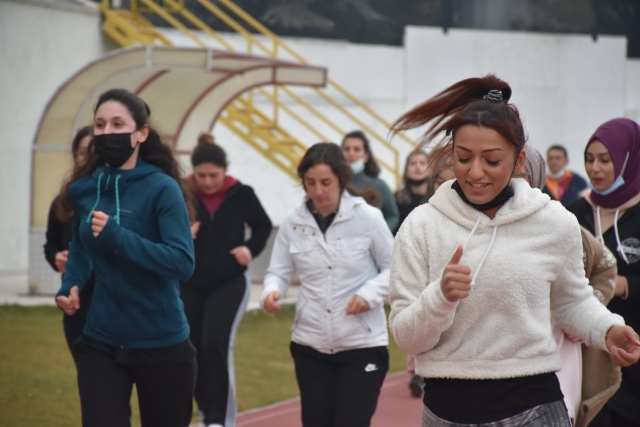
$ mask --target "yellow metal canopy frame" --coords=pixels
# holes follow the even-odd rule
[[[284,116],[298,128],[304,128],[319,141],[337,141],[349,130],[360,129],[367,133],[375,144],[376,159],[383,169],[391,173],[395,179],[396,186],[400,184],[402,172],[399,167],[399,154],[397,148],[388,142],[385,136],[390,127],[390,123],[336,82],[329,78],[327,86],[330,92],[322,88],[314,88],[315,95],[324,103],[320,109],[310,103],[289,87],[274,86],[273,90],[257,89],[257,94],[270,103],[272,112],[268,115],[255,106],[253,91],[242,97],[228,107],[221,119],[223,124],[252,146],[258,141],[262,144],[292,143],[294,138],[282,128],[280,117]],[[105,18],[103,26],[104,32],[124,47],[138,44],[171,45],[170,41],[141,14],[153,14],[184,34],[197,45],[206,47],[205,38],[209,37],[223,48],[233,52],[236,48],[186,7],[184,0],[131,0],[128,10],[113,7],[110,0],[101,0],[100,8]],[[199,5],[246,40],[246,52],[259,54],[306,64],[306,60],[276,35],[231,0],[195,0]],[[416,143],[404,134],[400,133],[397,140],[415,147]],[[293,169],[288,174],[295,174]],[[198,35],[193,29],[199,30]]]
[[[252,114],[250,105],[238,100],[239,95],[252,88],[268,85],[288,85],[323,87],[327,81],[327,72],[325,68],[221,50],[197,48],[180,48],[165,46],[140,46],[114,51],[84,67],[59,88],[47,105],[40,121],[34,140],[32,162],[32,193],[31,226],[45,227],[49,205],[59,189],[64,176],[72,166],[70,147],[73,136],[79,128],[92,122],[93,107],[100,93],[108,89],[116,87],[128,89],[146,101],[151,110],[151,120],[167,143],[171,144],[182,163],[195,143],[200,132],[212,129],[224,109],[234,102],[232,112],[235,116],[234,131],[242,133],[248,131],[241,126],[258,128],[259,132],[272,134],[279,131],[278,144],[262,144],[255,138],[247,142],[287,173],[294,169],[307,147],[298,142],[284,131],[270,127],[266,116],[261,123],[259,114]]]

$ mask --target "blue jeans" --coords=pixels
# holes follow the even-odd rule
[[[422,423],[422,427],[467,427],[471,426],[478,427],[571,427],[571,423],[565,406],[563,401],[557,401],[551,403],[540,405],[508,418],[494,422],[479,424],[462,424],[450,422],[440,418],[434,414],[425,406],[423,412]]]

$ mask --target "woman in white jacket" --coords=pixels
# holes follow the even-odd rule
[[[286,218],[279,229],[264,284],[261,303],[266,312],[275,312],[281,308],[276,302],[287,292],[296,271],[302,284],[297,303],[291,346],[301,398],[303,427],[369,427],[388,366],[388,338],[383,304],[388,295],[388,285],[393,239],[380,210],[368,205],[363,198],[350,195],[348,190],[353,174],[339,147],[331,143],[319,143],[309,149],[298,166],[298,172],[307,195],[303,203]]]
[[[635,363],[640,355],[638,336],[618,315],[612,314],[594,297],[584,273],[580,227],[575,217],[522,179],[513,177],[514,171],[521,171],[525,160],[525,135],[517,109],[508,102],[512,91],[507,83],[491,75],[459,82],[406,114],[395,123],[395,130],[412,128],[434,120],[426,135],[428,140],[443,132],[451,138],[442,142],[441,155],[451,155],[455,179],[444,183],[426,205],[416,208],[405,221],[396,237],[390,278],[391,330],[399,346],[407,353],[416,355],[416,372],[425,377],[423,425],[440,427],[466,425],[571,427],[555,371],[560,370],[560,360],[550,321],[552,316],[563,328],[592,346],[609,351],[614,362],[624,366]]]

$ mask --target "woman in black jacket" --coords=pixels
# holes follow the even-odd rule
[[[72,221],[61,221],[57,215],[58,196],[52,202],[49,211],[44,249],[44,254],[47,261],[55,271],[65,274],[65,264],[67,260],[69,245],[72,239]],[[93,274],[79,293],[81,305],[80,309],[72,316],[63,314],[63,327],[66,340],[74,361],[76,361],[75,348],[73,344],[83,331],[93,292],[94,284],[94,278]],[[71,148],[73,157],[74,167],[82,166],[85,162],[91,139],[92,126],[86,126],[78,131],[72,142]]]
[[[245,275],[248,263],[263,250],[272,228],[272,224],[251,187],[245,185],[226,173],[227,163],[226,154],[222,148],[214,143],[211,134],[201,134],[191,157],[194,172],[187,180],[192,185],[198,201],[198,221],[192,226],[196,258],[196,267],[193,276],[181,286],[181,296],[185,305],[185,311],[191,330],[191,339],[198,352],[198,375],[195,392],[195,397],[206,426],[235,426],[236,409],[233,355],[233,342],[249,296],[250,285]],[[247,240],[244,233],[247,225],[251,231],[251,237]]]
[[[408,155],[405,165],[405,170],[403,176],[403,184],[401,189],[395,193],[395,198],[399,213],[399,221],[392,233],[395,235],[403,222],[413,209],[427,202],[433,193],[429,157],[421,148],[417,148]]]
[[[578,200],[569,205],[568,209],[575,214],[579,222],[609,248],[616,258],[618,269],[616,280],[614,297],[607,306],[611,311],[622,316],[627,324],[636,330],[640,329],[640,168],[640,126],[630,119],[614,119],[600,126],[590,139],[585,150],[585,167],[590,180],[591,192],[584,198]],[[640,364],[622,368],[622,383],[620,388],[589,426],[640,427]]]

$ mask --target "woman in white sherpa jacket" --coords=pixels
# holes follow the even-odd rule
[[[609,351],[614,362],[623,366],[635,363],[640,355],[638,336],[619,316],[612,314],[594,297],[584,273],[580,228],[576,219],[559,204],[513,175],[523,169],[525,136],[517,109],[508,102],[512,90],[506,82],[491,75],[459,82],[401,117],[394,126],[395,130],[409,129],[434,120],[425,137],[431,138],[443,131],[451,138],[443,143],[440,156],[451,155],[455,179],[442,185],[426,205],[416,208],[404,222],[396,237],[390,278],[391,330],[399,346],[407,353],[416,355],[416,372],[425,377],[423,426],[489,425],[494,426],[571,426],[555,371],[560,370],[560,360],[551,325],[551,316],[568,332],[581,338],[589,345]]]
[[[302,418],[304,427],[367,427],[374,413],[382,383],[388,368],[388,337],[383,303],[387,297],[393,238],[380,210],[368,205],[363,198],[350,195],[348,190],[353,174],[339,147],[331,143],[319,143],[309,149],[297,168],[307,195],[303,203],[282,223],[275,242],[261,299],[264,310],[272,313],[280,308],[277,302],[286,292],[296,272],[302,282],[297,303],[291,346],[301,398]]]

